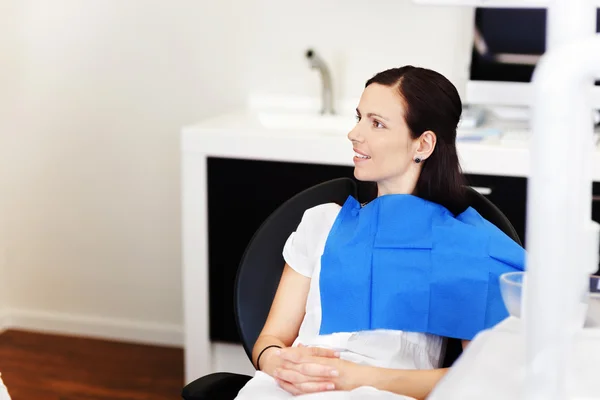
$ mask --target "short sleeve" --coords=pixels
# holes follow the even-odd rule
[[[306,210],[296,230],[290,234],[283,248],[283,258],[288,265],[297,272],[307,277],[312,277],[315,266],[321,255],[330,230],[337,216],[341,207],[334,203],[327,203]]]

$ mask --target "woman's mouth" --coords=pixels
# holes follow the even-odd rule
[[[364,160],[370,159],[371,157],[367,155],[360,153],[356,151],[354,153],[354,157],[355,159]]]

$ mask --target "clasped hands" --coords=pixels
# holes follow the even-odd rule
[[[296,347],[291,347],[278,350],[275,356],[281,358],[273,372],[273,376],[282,388],[292,394],[296,395],[334,390],[350,390],[358,385],[355,378],[359,375],[360,365],[340,359],[340,353],[330,349],[315,347],[307,347],[301,344]]]

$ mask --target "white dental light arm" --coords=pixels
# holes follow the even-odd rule
[[[592,160],[595,148],[593,141],[593,125],[589,95],[593,79],[600,75],[600,36],[590,35],[563,45],[559,45],[544,56],[536,68],[533,79],[534,101],[532,126],[531,167],[528,189],[527,219],[528,281],[524,291],[527,364],[526,399],[562,400],[567,398],[570,364],[571,345],[577,325],[577,305],[585,297],[590,275],[597,265],[597,242],[590,227],[591,210]]]

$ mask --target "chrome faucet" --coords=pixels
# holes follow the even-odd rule
[[[321,76],[322,88],[321,96],[322,98],[322,105],[321,114],[335,114],[333,103],[333,92],[331,76],[329,69],[323,59],[312,49],[308,49],[306,52],[306,57],[309,61],[311,68],[319,70]]]

